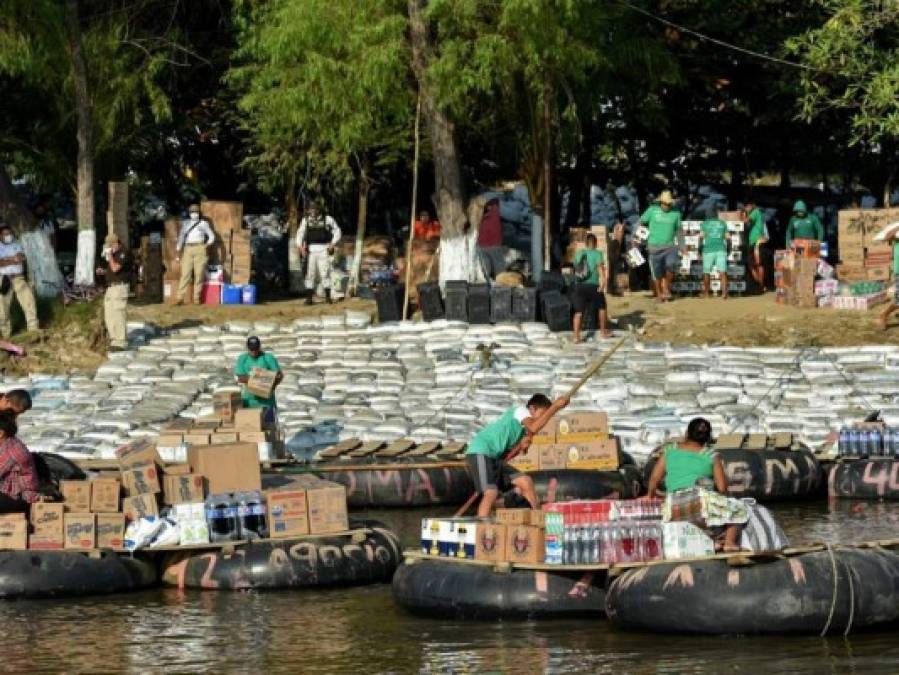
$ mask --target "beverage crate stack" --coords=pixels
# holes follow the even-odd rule
[[[875,240],[875,236],[886,226],[899,220],[899,209],[862,209],[841,210],[838,215],[838,239],[840,263],[837,267],[837,276],[841,281],[850,282],[875,281],[887,281],[891,278],[892,256],[892,246],[887,243]]]
[[[886,458],[899,458],[899,427],[888,426],[883,422],[862,422],[849,427],[842,427],[839,432],[838,441],[838,456],[842,458],[855,458],[862,459],[879,457]]]
[[[577,412],[556,416],[534,437],[527,451],[510,460],[510,465],[523,472],[541,470],[576,469],[611,471],[617,470],[619,466],[619,456],[618,439],[609,435],[608,416],[603,412]]]
[[[163,301],[163,255],[162,236],[156,232],[152,234],[141,237],[140,246],[136,257],[138,268],[135,290],[135,294],[138,300],[150,303],[158,303]]]
[[[702,221],[682,221],[682,233],[680,266],[672,286],[672,291],[680,295],[696,295],[704,290],[704,274],[702,264],[702,241],[700,236]],[[727,259],[728,294],[740,294],[746,291],[746,271],[744,249],[744,225],[741,220],[727,219],[723,213],[722,218],[726,221],[730,239]],[[720,273],[716,270],[710,276],[710,291],[716,295],[721,293],[723,281]]]

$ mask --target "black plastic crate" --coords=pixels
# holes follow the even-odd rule
[[[557,332],[571,330],[571,304],[567,297],[556,291],[549,291],[541,294],[542,313],[545,321],[551,331]]]
[[[382,286],[376,290],[376,300],[378,311],[378,317],[379,323],[402,320],[405,289],[404,284]]]
[[[468,288],[468,321],[472,324],[489,324],[491,320],[490,300],[491,298],[490,286],[487,284],[470,284]]]
[[[465,286],[454,285],[452,287],[448,281],[445,289],[444,302],[445,318],[448,320],[468,322],[468,287],[466,282],[461,282]]]
[[[564,292],[566,286],[564,277],[561,272],[553,271],[542,271],[538,289],[542,292],[555,291]]]
[[[490,290],[490,314],[491,322],[498,323],[509,322],[513,320],[512,311],[512,287],[494,285]]]
[[[520,322],[532,322],[537,320],[537,304],[538,293],[537,288],[531,287],[514,287],[512,290],[512,314],[513,320]]]
[[[425,282],[417,286],[418,296],[418,305],[422,312],[423,317],[425,321],[433,321],[439,319],[444,318],[445,314],[443,301],[438,282]]]

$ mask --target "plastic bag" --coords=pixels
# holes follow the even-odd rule
[[[163,546],[172,546],[180,544],[180,529],[178,524],[175,520],[168,518],[161,518],[161,526],[153,539],[149,544],[149,548],[153,548]]]
[[[153,541],[164,525],[163,520],[155,516],[146,516],[130,523],[126,529],[124,540],[124,548],[132,552],[136,550],[147,546]]]

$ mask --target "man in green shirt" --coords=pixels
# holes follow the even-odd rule
[[[244,407],[251,408],[269,408],[273,411],[277,407],[274,393],[268,398],[261,398],[247,391],[246,385],[254,368],[260,368],[276,372],[275,389],[283,379],[283,373],[277,360],[272,354],[262,351],[260,339],[254,336],[247,339],[247,352],[239,356],[234,371],[237,381],[243,385],[242,398]]]
[[[605,291],[608,285],[608,276],[603,253],[596,249],[597,241],[595,235],[589,234],[586,238],[586,248],[580,249],[575,253],[574,266],[577,274],[583,265],[588,276],[581,278],[579,274],[573,299],[574,309],[573,326],[575,343],[581,343],[581,336],[580,332],[584,310],[597,311],[601,335],[606,338],[609,334],[607,327],[607,313]]]
[[[887,321],[890,315],[896,311],[899,306],[899,230],[895,230],[885,240],[893,245],[893,258],[892,269],[896,293],[893,302],[888,305],[883,311],[880,316],[880,323],[883,330],[887,330]]]
[[[505,491],[513,487],[517,488],[533,509],[538,508],[538,501],[532,478],[510,466],[506,461],[529,448],[533,436],[541,431],[555,413],[568,405],[569,399],[563,396],[552,403],[544,394],[534,394],[525,407],[510,408],[497,419],[486,426],[472,438],[465,451],[467,469],[481,497],[477,516],[483,518],[489,517],[501,489]]]
[[[675,272],[679,263],[677,240],[680,235],[681,221],[681,212],[673,208],[674,200],[671,192],[666,190],[661,193],[658,206],[650,206],[641,216],[641,222],[649,228],[649,236],[647,242],[650,266],[655,288],[657,301],[672,301],[671,289]]]
[[[806,205],[803,200],[797,200],[793,207],[793,215],[788,224],[786,232],[786,245],[789,250],[791,246],[793,239],[806,239],[818,241],[824,241],[824,231],[822,223],[814,213],[808,213]]]
[[[764,214],[755,202],[755,198],[748,198],[745,203],[743,211],[744,219],[744,225],[748,231],[747,242],[751,249],[751,253],[748,259],[750,274],[760,288],[762,293],[766,292],[765,283],[765,272],[762,254],[762,247],[770,240]]]
[[[727,254],[727,241],[729,237],[726,222],[718,218],[718,209],[710,209],[709,217],[701,224],[702,256],[704,287],[703,297],[708,297],[710,289],[710,277],[714,269],[721,273],[722,287],[722,299],[728,299]]]

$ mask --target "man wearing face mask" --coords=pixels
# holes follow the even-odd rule
[[[119,351],[127,348],[127,303],[132,271],[132,260],[128,251],[122,245],[116,233],[109,233],[104,242],[105,246],[102,255],[104,263],[96,272],[105,276],[107,287],[104,299],[104,320],[110,340],[111,351]]]
[[[189,220],[183,221],[179,234],[176,247],[181,265],[181,273],[177,295],[177,304],[183,304],[184,296],[188,286],[193,280],[193,304],[200,304],[201,293],[208,262],[208,247],[215,242],[215,235],[208,223],[200,217],[200,206],[194,203],[189,209]]]
[[[315,294],[307,298],[306,304],[313,304],[316,298],[331,303],[331,281],[334,249],[341,237],[341,230],[332,216],[321,214],[318,205],[313,203],[308,207],[307,214],[300,223],[296,238],[296,244],[302,257],[307,257],[307,272],[305,282],[305,288]]]
[[[9,339],[11,331],[10,311],[14,294],[20,305],[25,316],[28,331],[35,331],[39,329],[36,305],[34,293],[25,276],[25,264],[26,260],[22,246],[16,239],[10,226],[3,223],[0,227],[0,294],[0,333],[3,337]]]

